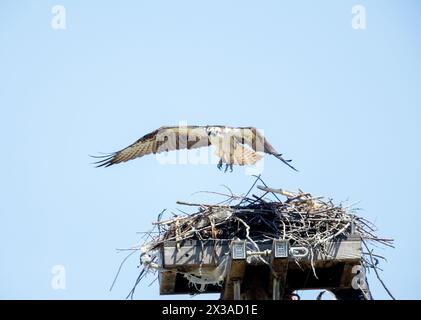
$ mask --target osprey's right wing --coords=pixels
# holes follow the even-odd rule
[[[145,135],[129,146],[119,151],[102,156],[94,157],[102,159],[95,163],[100,167],[104,166],[105,167],[124,162],[146,155],[159,153],[173,150],[186,149],[191,149],[209,146],[210,142],[205,127],[199,126],[165,126]]]

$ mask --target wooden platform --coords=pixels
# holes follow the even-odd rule
[[[241,298],[270,299],[282,299],[283,295],[288,291],[311,289],[343,289],[351,288],[351,280],[356,275],[352,273],[353,266],[360,264],[361,256],[361,239],[357,236],[340,241],[332,241],[328,243],[328,254],[324,255],[319,252],[315,252],[314,266],[316,271],[317,279],[314,275],[311,267],[309,255],[301,258],[298,266],[293,255],[294,251],[300,254],[300,250],[291,250],[295,247],[287,249],[288,257],[276,258],[273,242],[258,243],[260,250],[266,253],[263,257],[270,264],[268,265],[256,259],[233,259],[232,246],[232,240],[182,241],[178,243],[171,241],[165,242],[161,248],[161,255],[163,267],[167,271],[161,271],[159,275],[160,287],[160,294],[190,294],[199,292],[194,286],[189,286],[188,280],[181,274],[197,270],[200,266],[203,270],[212,271],[220,264],[223,259],[227,259],[226,273],[222,286],[210,285],[206,287],[205,293],[221,293],[221,299],[237,299]]]

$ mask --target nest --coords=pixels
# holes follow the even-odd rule
[[[173,214],[171,218],[163,219],[165,210],[159,214],[158,221],[154,222],[154,229],[147,233],[145,242],[141,247],[141,257],[143,269],[137,283],[147,271],[162,269],[158,250],[165,241],[175,241],[179,243],[185,240],[199,240],[238,239],[247,240],[251,250],[259,251],[259,243],[276,239],[288,240],[290,245],[309,248],[311,264],[313,261],[313,252],[327,253],[326,247],[330,241],[344,239],[352,235],[360,236],[365,247],[361,263],[366,269],[373,268],[380,281],[377,270],[379,259],[385,258],[374,254],[370,247],[374,244],[393,247],[393,240],[377,237],[375,225],[357,214],[358,209],[341,204],[334,204],[332,200],[321,197],[315,197],[308,193],[300,191],[292,192],[281,189],[275,189],[265,186],[257,186],[260,195],[250,194],[255,187],[257,180],[246,195],[239,196],[232,193],[227,194],[215,193],[225,197],[221,203],[215,204],[192,203],[178,201],[179,205],[196,208],[193,213]],[[190,279],[198,279],[195,274],[185,275]],[[220,282],[223,274],[218,274],[216,283]]]

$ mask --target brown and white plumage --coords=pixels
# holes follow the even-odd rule
[[[281,154],[279,154],[255,127],[232,127],[216,125],[214,126],[164,126],[145,135],[129,146],[119,151],[104,156],[100,156],[101,160],[95,163],[100,167],[104,166],[106,167],[131,160],[146,155],[182,149],[192,149],[210,146],[214,146],[215,150],[215,155],[221,159],[217,168],[221,168],[223,163],[232,168],[233,165],[253,165],[263,157],[258,152],[273,155],[295,170],[297,170],[289,164],[289,160],[283,159]]]

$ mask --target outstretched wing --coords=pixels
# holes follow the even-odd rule
[[[145,135],[129,146],[119,151],[95,158],[101,158],[101,160],[95,163],[100,167],[106,167],[131,160],[146,155],[181,149],[191,149],[209,146],[210,142],[205,127],[197,126],[165,126]]]
[[[252,127],[245,127],[239,128],[234,130],[235,137],[239,143],[247,145],[257,152],[262,152],[273,155],[294,170],[299,171],[290,164],[291,160],[285,160],[282,156],[282,154],[278,153],[276,150],[260,132],[256,128]]]

